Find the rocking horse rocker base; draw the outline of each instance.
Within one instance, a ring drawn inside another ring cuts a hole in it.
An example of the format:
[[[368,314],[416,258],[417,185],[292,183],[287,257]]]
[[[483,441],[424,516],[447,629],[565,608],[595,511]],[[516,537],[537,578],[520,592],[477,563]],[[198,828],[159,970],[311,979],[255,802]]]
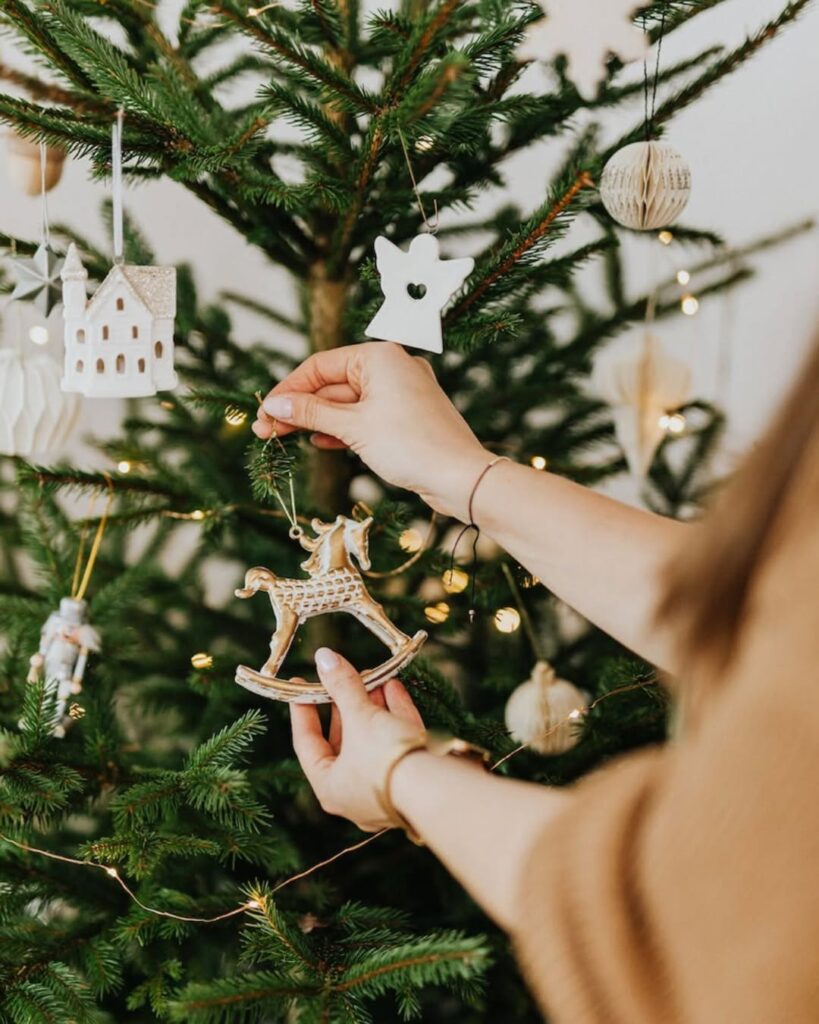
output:
[[[307,682],[296,682],[266,675],[245,666],[239,666],[236,673],[235,681],[244,688],[262,697],[288,703],[307,704],[322,704],[331,703],[332,699],[322,684]],[[395,653],[391,658],[374,668],[366,670],[361,673],[366,690],[370,692],[383,685],[411,662],[426,640],[428,634],[422,630],[416,633],[403,648]]]
[[[320,683],[295,682],[280,678],[278,674],[299,626],[309,619],[325,613],[344,612],[354,616],[390,649],[392,656],[378,667],[364,671],[362,675],[367,692],[384,684],[412,660],[428,637],[423,629],[410,638],[393,624],[382,607],[368,592],[361,574],[352,562],[352,555],[365,570],[369,568],[368,533],[372,518],[360,523],[339,515],[334,523],[326,524],[316,519],[311,522],[317,537],[309,538],[299,531],[293,536],[311,556],[301,565],[309,575],[309,579],[297,580],[277,577],[271,570],[261,567],[250,569],[246,575],[244,588],[235,591],[238,598],[250,598],[261,590],[269,596],[276,620],[276,630],[271,640],[269,658],[259,671],[240,665],[235,678],[239,685],[265,698],[286,702],[309,704],[332,703],[332,698]]]

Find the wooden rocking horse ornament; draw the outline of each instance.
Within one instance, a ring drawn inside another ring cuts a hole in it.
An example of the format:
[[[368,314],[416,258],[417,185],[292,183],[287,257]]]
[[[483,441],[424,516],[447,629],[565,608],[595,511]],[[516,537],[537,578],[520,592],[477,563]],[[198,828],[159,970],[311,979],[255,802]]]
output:
[[[303,580],[280,578],[267,568],[257,567],[247,571],[244,588],[235,591],[238,598],[250,598],[261,590],[268,593],[276,620],[276,630],[271,640],[269,658],[258,672],[245,666],[237,668],[236,683],[263,697],[286,702],[320,704],[332,702],[328,692],[319,683],[300,683],[278,678],[277,674],[287,654],[299,626],[312,617],[327,613],[345,612],[354,616],[390,649],[392,657],[377,667],[361,672],[366,688],[370,692],[390,679],[414,657],[427,638],[426,631],[420,631],[410,638],[390,621],[381,605],[368,593],[362,576],[351,560],[354,556],[363,570],[369,569],[368,537],[372,517],[360,522],[339,515],[333,523],[324,523],[317,519],[311,521],[316,538],[306,537],[300,527],[294,527],[290,534],[311,556],[300,565],[310,577]]]

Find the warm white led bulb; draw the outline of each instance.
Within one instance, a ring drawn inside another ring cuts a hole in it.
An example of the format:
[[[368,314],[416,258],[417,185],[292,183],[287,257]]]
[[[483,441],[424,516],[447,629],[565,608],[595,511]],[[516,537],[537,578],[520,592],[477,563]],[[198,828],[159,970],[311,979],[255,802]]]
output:
[[[414,553],[419,551],[423,544],[423,538],[420,532],[413,528],[407,528],[401,534],[399,538],[399,545],[401,549],[409,553]]]
[[[520,627],[521,621],[520,613],[514,607],[502,607],[496,612],[494,618],[495,625],[499,632],[509,634],[514,632]]]
[[[29,338],[31,342],[41,347],[49,342],[49,333],[47,328],[42,325],[33,325],[29,331]]]

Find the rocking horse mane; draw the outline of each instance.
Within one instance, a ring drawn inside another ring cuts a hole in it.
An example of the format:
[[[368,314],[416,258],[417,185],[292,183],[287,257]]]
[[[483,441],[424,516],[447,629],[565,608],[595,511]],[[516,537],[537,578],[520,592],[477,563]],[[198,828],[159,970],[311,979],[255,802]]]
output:
[[[325,523],[317,519],[312,520],[312,527],[317,536],[313,538],[302,537],[300,541],[303,548],[311,552],[309,557],[301,563],[301,568],[311,574],[321,570],[322,557],[325,549],[331,542],[332,538],[339,530],[362,535],[363,549],[366,557],[366,543],[367,535],[372,524],[372,518],[363,521],[352,525],[352,521],[343,516],[339,515],[333,523]],[[358,552],[353,550],[345,543],[345,549],[350,560],[354,554],[360,563],[361,559]]]

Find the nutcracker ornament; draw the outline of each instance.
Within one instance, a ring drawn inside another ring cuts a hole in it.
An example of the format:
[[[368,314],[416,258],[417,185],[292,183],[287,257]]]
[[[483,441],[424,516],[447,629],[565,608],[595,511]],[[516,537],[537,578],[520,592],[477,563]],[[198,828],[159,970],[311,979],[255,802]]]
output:
[[[53,734],[62,738],[72,717],[67,711],[69,699],[80,694],[89,654],[100,650],[100,636],[87,619],[87,603],[81,599],[68,597],[62,599],[58,610],[50,615],[42,629],[39,651],[31,657],[28,681],[32,683],[44,678],[48,690],[56,696],[58,721]]]
[[[364,571],[370,568],[368,537],[372,517],[360,522],[340,515],[331,524],[312,519],[313,537],[307,537],[299,525],[292,526],[290,534],[310,555],[301,565],[310,578],[302,580],[279,578],[268,568],[256,567],[247,572],[244,587],[236,591],[236,597],[247,599],[262,591],[269,596],[276,620],[276,630],[271,639],[270,656],[258,672],[244,665],[237,668],[236,683],[265,698],[294,703],[321,704],[332,702],[329,695],[321,684],[288,681],[277,676],[299,626],[309,619],[325,613],[345,612],[354,616],[390,649],[392,656],[377,667],[361,673],[368,692],[382,685],[412,660],[427,638],[427,632],[419,631],[411,638],[393,624],[382,607],[368,592],[361,574],[352,561],[354,557]]]

